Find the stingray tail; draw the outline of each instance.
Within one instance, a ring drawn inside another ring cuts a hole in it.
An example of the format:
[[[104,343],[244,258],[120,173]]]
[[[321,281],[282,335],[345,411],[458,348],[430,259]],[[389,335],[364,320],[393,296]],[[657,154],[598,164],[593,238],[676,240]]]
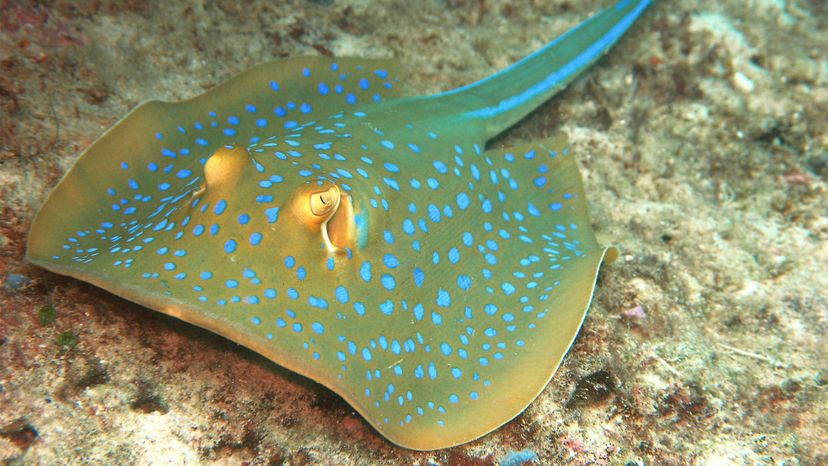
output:
[[[606,9],[602,10],[531,55],[490,77],[469,85],[431,97],[454,109],[459,119],[480,124],[486,139],[493,137],[517,122],[560,90],[605,53],[626,31],[654,0],[623,0]]]

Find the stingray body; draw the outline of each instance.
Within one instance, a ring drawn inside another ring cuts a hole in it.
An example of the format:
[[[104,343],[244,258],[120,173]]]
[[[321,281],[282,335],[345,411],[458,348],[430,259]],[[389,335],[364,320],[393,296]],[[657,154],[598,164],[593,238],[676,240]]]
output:
[[[28,259],[46,269],[88,281],[123,297],[223,335],[331,388],[343,397],[389,440],[411,449],[435,449],[467,442],[495,429],[521,412],[547,384],[578,332],[590,302],[598,269],[605,255],[591,231],[577,168],[561,136],[516,149],[485,150],[486,142],[541,104],[610,47],[651,2],[625,0],[600,12],[533,55],[488,79],[447,93],[425,97],[402,97],[393,62],[356,59],[296,58],[258,66],[196,98],[181,103],[145,102],[89,147],[49,197],[36,219],[29,238]]]

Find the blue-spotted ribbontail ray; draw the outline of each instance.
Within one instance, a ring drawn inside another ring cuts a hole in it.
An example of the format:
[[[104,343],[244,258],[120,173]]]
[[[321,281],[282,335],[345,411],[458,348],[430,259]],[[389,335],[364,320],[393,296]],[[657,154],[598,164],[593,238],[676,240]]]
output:
[[[601,11],[529,57],[484,80],[449,92],[425,97],[402,97],[395,64],[388,61],[310,57],[283,60],[254,67],[199,97],[178,103],[149,102],[137,107],[86,150],[49,197],[33,224],[28,245],[28,260],[50,270],[84,280],[136,302],[220,334],[336,391],[393,443],[424,451],[456,445],[481,437],[519,414],[547,384],[582,326],[602,260],[616,255],[598,245],[592,232],[577,167],[562,135],[515,149],[484,150],[486,143],[552,96],[614,44],[651,2],[626,0]]]

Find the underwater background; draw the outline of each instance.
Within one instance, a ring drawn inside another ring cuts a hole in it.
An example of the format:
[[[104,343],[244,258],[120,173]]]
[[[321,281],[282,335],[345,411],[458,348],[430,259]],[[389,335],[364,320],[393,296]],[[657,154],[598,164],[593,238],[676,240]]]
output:
[[[195,96],[251,66],[276,58],[307,55],[395,58],[401,62],[408,95],[431,94],[476,81],[519,60],[611,1],[396,1],[190,2],[110,1],[0,2],[0,461],[6,464],[466,464],[819,464],[828,462],[828,339],[828,195],[828,4],[819,0],[657,1],[605,57],[574,83],[489,146],[516,146],[564,131],[574,144],[599,242],[620,247],[621,259],[602,270],[592,306],[580,335],[555,377],[526,411],[504,427],[470,444],[434,452],[411,452],[390,444],[333,392],[223,338],[116,297],[89,284],[43,271],[23,261],[27,229],[47,194],[84,149],[131,108],[147,99],[177,100]]]

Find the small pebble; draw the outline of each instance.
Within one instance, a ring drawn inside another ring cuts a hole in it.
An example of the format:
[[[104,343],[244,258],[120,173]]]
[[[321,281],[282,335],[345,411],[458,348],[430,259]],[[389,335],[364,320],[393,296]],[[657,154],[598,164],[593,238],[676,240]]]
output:
[[[739,90],[744,93],[750,93],[754,91],[755,85],[753,81],[741,72],[736,72],[733,76],[733,83],[735,87]]]
[[[642,319],[646,318],[646,313],[641,306],[637,306],[630,309],[626,309],[621,311],[621,316],[627,319],[634,320]]]
[[[533,451],[528,449],[517,452],[513,451],[508,452],[504,458],[500,462],[500,466],[520,466],[528,462],[537,462],[538,458],[537,454]]]
[[[17,290],[22,288],[28,285],[31,281],[31,279],[23,275],[14,273],[9,273],[3,283],[3,287],[9,290]]]

